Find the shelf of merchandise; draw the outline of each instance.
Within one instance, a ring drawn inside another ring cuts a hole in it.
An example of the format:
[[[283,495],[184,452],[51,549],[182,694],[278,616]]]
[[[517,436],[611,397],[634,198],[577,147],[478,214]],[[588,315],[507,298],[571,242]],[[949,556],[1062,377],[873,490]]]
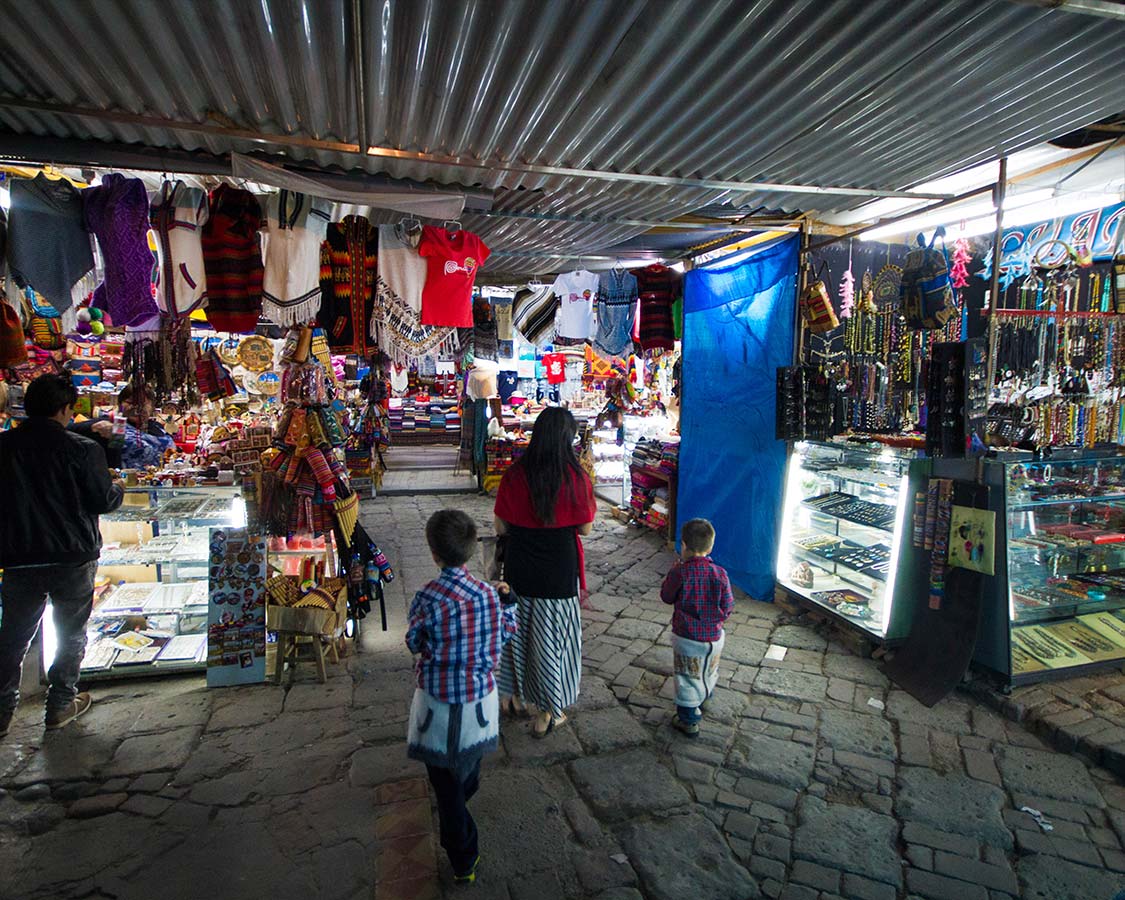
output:
[[[984,609],[974,661],[998,674],[1010,686],[1079,676],[1125,666],[1125,543],[1115,538],[1125,531],[1125,458],[1092,453],[1088,456],[997,462],[987,466],[996,517],[996,571]],[[1096,544],[1092,534],[1073,538],[1052,529],[1061,525],[1089,528],[1110,539]],[[1043,490],[1075,490],[1072,496],[1033,496]]]
[[[98,577],[109,579],[112,586],[96,599],[88,628],[88,646],[80,677],[83,683],[137,677],[205,672],[207,666],[206,639],[208,616],[208,593],[205,586],[185,591],[189,586],[206,585],[209,574],[209,528],[225,525],[237,526],[245,523],[245,507],[238,485],[207,485],[203,486],[132,486],[125,488],[126,498],[119,510],[100,517],[106,547],[98,561]],[[140,630],[191,638],[199,643],[200,651],[191,659],[130,662],[128,649],[110,650],[115,634],[105,630],[119,624],[118,634]],[[41,637],[42,676],[53,660],[57,639],[51,614],[44,615]],[[150,605],[159,590],[175,586],[186,596],[180,603]],[[124,585],[137,588],[138,599],[126,605],[113,599]],[[220,503],[227,505],[227,516],[213,514]],[[148,598],[139,597],[145,585],[153,587]],[[200,499],[193,511],[191,501],[177,505],[176,501]],[[187,516],[161,511],[182,508]],[[208,514],[200,517],[190,514],[205,508]],[[109,657],[108,665],[96,665],[103,656]],[[155,541],[155,548],[144,549]]]
[[[787,475],[777,570],[778,585],[784,594],[841,624],[861,632],[867,639],[886,644],[906,638],[909,615],[898,610],[897,593],[903,593],[900,556],[909,493],[910,467],[914,458],[913,453],[826,442],[800,442],[794,446]],[[894,514],[890,526],[862,522],[810,506],[807,501],[831,492],[854,495],[857,499],[891,508]],[[876,547],[887,548],[887,573],[865,570],[834,556],[827,556],[796,544],[798,540],[819,535],[847,542],[841,557],[854,550]],[[852,603],[855,614],[826,601],[836,592],[849,592],[863,602]],[[800,562],[813,568],[813,585],[800,584],[793,578]]]

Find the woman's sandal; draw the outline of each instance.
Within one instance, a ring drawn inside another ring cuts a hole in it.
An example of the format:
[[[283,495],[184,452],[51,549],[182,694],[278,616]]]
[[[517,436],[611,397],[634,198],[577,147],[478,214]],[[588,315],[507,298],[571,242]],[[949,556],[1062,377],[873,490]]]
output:
[[[539,730],[534,724],[531,731],[532,737],[536,739],[544,739],[554,730],[556,726],[560,726],[566,723],[568,719],[565,714],[557,717],[551,714],[548,719],[548,724],[544,730]]]

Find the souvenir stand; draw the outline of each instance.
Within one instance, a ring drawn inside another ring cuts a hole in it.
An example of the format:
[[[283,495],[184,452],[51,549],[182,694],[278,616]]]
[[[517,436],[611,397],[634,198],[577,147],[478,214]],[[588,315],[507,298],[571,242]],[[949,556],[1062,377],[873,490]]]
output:
[[[778,371],[778,436],[792,441],[777,573],[780,593],[857,628],[873,640],[894,642],[910,633],[910,610],[918,599],[939,610],[953,568],[980,572],[983,616],[973,661],[1009,685],[1074,675],[1125,662],[1125,560],[1117,557],[1125,543],[1119,471],[1125,416],[1119,388],[1125,366],[1118,320],[1125,311],[1125,287],[1115,294],[1111,252],[1094,253],[1092,236],[1120,220],[1117,206],[1005,233],[996,301],[988,301],[983,290],[992,273],[988,242],[957,240],[949,257],[949,273],[958,308],[938,327],[910,328],[886,267],[911,268],[894,250],[857,244],[867,256],[885,254],[886,261],[869,280],[852,264],[858,250],[840,246],[813,261],[802,300],[804,333],[797,366]],[[832,315],[816,296],[822,286]]]

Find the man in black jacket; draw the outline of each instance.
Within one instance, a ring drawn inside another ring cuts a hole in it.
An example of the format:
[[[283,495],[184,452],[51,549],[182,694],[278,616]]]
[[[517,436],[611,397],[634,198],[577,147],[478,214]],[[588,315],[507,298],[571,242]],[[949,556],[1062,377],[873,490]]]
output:
[[[18,702],[22,663],[44,613],[48,594],[51,598],[58,645],[50,670],[45,720],[47,729],[59,729],[89,709],[93,699],[76,689],[86,644],[86,628],[92,609],[94,579],[101,546],[98,516],[120,507],[123,495],[122,483],[111,481],[103,451],[96,442],[66,431],[78,394],[66,376],[44,375],[29,384],[23,402],[29,419],[16,429],[0,435],[0,484],[4,493],[4,510],[0,518],[0,565],[4,575],[0,590],[0,736],[6,734]]]

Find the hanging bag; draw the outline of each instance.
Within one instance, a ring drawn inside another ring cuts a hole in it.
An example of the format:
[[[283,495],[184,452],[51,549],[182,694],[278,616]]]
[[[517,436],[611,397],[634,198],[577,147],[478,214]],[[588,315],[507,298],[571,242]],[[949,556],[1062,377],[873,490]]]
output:
[[[18,311],[13,307],[0,294],[0,368],[5,368],[27,364],[28,358],[24,332]]]
[[[945,231],[943,227],[938,227],[928,246],[922,234],[917,235],[917,247],[910,251],[904,263],[900,288],[900,309],[907,327],[916,330],[930,330],[943,327],[956,311],[952,284],[944,239]],[[943,240],[940,250],[934,246],[939,237]]]
[[[45,350],[57,350],[65,348],[66,341],[58,311],[48,303],[41,301],[30,285],[25,289],[24,297],[28,321],[28,334],[35,345]]]
[[[813,333],[824,333],[832,330],[839,326],[839,320],[833,307],[824,278],[819,276],[814,279],[811,263],[807,268],[808,277],[806,286],[800,298],[800,307],[807,329]],[[820,274],[827,274],[828,270],[826,263],[821,263]]]

